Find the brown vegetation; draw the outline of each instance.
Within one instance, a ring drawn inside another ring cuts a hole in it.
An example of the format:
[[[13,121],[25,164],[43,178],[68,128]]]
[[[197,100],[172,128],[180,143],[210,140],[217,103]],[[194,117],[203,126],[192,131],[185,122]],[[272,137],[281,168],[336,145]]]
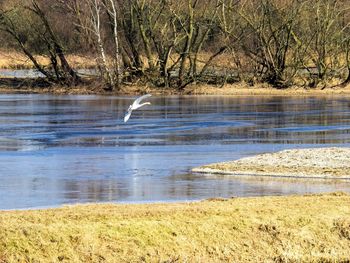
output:
[[[90,94],[113,95],[138,95],[148,93],[155,95],[197,95],[240,96],[328,96],[339,96],[350,95],[350,85],[341,88],[313,89],[306,89],[295,86],[283,89],[277,89],[268,84],[255,84],[254,86],[244,83],[226,84],[220,87],[212,85],[202,84],[189,85],[181,91],[175,87],[157,87],[152,85],[134,84],[123,85],[119,90],[110,91],[105,89],[104,84],[96,80],[85,80],[80,85],[70,86],[56,84],[54,85],[44,79],[22,79],[0,78],[0,93],[14,93],[27,94],[31,93],[46,94]]]
[[[76,66],[69,59],[69,54],[87,54],[107,90],[120,90],[123,85],[132,83],[183,90],[190,84],[201,84],[222,85],[243,82],[253,85],[260,83],[268,83],[275,87],[283,88],[295,85],[300,87],[320,89],[335,86],[344,87],[350,82],[350,20],[348,0],[291,0],[277,1],[258,0],[250,1],[210,0],[200,1],[196,0],[166,1],[142,0],[84,0],[52,1],[34,0],[16,1],[2,0],[0,4],[0,36],[4,47],[19,50],[26,56],[28,60],[52,82],[66,85],[81,84],[75,73]],[[38,56],[45,56],[46,62],[42,63]]]
[[[348,161],[350,158],[350,148],[331,147],[333,148],[322,148],[296,149],[286,150],[274,153],[266,153],[233,161],[211,164],[192,169],[194,172],[220,174],[239,175],[262,176],[297,177],[300,178],[317,178],[340,179],[350,179],[350,165]]]
[[[0,69],[33,69],[33,65],[31,61],[23,54],[17,51],[11,50],[0,50]],[[87,69],[96,67],[96,62],[90,57],[86,55],[75,55],[71,54],[67,55],[67,59],[72,66],[77,69]],[[35,58],[42,66],[46,67],[50,67],[50,60],[48,57],[41,55],[36,55]]]
[[[0,262],[229,262],[347,262],[350,257],[349,251],[350,243],[349,206],[350,196],[342,193],[333,194],[280,197],[213,199],[201,202],[133,205],[115,205],[111,204],[68,206],[62,208],[41,210],[0,212]]]

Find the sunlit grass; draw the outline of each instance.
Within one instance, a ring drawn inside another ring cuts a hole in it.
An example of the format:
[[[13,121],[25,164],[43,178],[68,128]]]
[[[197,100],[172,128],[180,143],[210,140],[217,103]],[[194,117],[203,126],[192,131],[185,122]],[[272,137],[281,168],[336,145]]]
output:
[[[192,171],[202,173],[213,173],[220,174],[241,175],[273,176],[286,177],[300,177],[337,179],[341,178],[346,179],[350,179],[350,165],[348,161],[350,158],[350,148],[346,147],[320,147],[322,148],[289,149],[271,153],[265,153],[236,160],[210,164],[192,169]]]
[[[72,206],[55,209],[28,211],[12,211],[0,213],[0,262],[97,262],[101,261],[112,262],[251,262],[273,261],[282,262],[334,262],[350,259],[350,196],[345,194],[280,197],[216,199],[201,202],[174,204],[115,205],[109,204]]]
[[[0,69],[30,69],[35,68],[33,64],[23,53],[16,51],[0,50]],[[72,55],[66,55],[68,61],[72,67],[77,68],[92,68],[96,66],[96,62],[95,59],[88,56]],[[48,57],[36,55],[35,57],[39,64],[43,66],[50,66],[50,61]]]

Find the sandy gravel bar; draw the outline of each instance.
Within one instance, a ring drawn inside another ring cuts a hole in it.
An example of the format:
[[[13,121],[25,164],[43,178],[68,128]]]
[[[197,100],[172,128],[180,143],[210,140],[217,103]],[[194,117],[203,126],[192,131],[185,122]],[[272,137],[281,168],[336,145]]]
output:
[[[284,150],[276,153],[268,153],[250,157],[243,158],[238,160],[207,165],[192,169],[193,172],[215,174],[241,175],[264,176],[296,177],[311,178],[350,179],[350,148],[330,147],[332,148],[321,148],[299,149]]]

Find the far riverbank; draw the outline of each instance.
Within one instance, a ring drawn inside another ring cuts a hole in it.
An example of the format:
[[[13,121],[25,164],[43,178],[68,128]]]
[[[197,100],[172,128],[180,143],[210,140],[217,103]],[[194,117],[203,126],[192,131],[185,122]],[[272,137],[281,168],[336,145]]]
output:
[[[137,85],[125,84],[119,90],[111,91],[106,91],[98,81],[85,81],[85,83],[75,86],[67,86],[54,84],[52,85],[41,79],[25,79],[3,78],[0,81],[0,93],[5,94],[15,93],[18,94],[28,94],[32,93],[39,94],[78,94],[85,95],[89,94],[94,95],[138,95],[148,93],[155,95],[210,95],[233,96],[344,96],[350,95],[350,85],[342,88],[338,87],[320,89],[308,89],[300,87],[292,87],[280,89],[271,86],[267,84],[258,84],[251,86],[243,82],[234,84],[227,84],[223,86],[219,86],[199,84],[193,84],[188,86],[183,90],[172,88],[156,87],[149,85]]]

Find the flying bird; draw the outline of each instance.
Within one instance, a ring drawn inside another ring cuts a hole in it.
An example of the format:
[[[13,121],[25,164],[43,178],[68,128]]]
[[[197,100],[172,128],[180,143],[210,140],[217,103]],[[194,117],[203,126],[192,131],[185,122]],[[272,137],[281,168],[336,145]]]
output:
[[[143,99],[153,96],[150,94],[146,94],[136,99],[129,107],[124,117],[124,122],[127,122],[129,119],[133,110],[135,110],[145,105],[149,105],[152,103],[148,102],[147,102],[140,104],[140,103]]]

